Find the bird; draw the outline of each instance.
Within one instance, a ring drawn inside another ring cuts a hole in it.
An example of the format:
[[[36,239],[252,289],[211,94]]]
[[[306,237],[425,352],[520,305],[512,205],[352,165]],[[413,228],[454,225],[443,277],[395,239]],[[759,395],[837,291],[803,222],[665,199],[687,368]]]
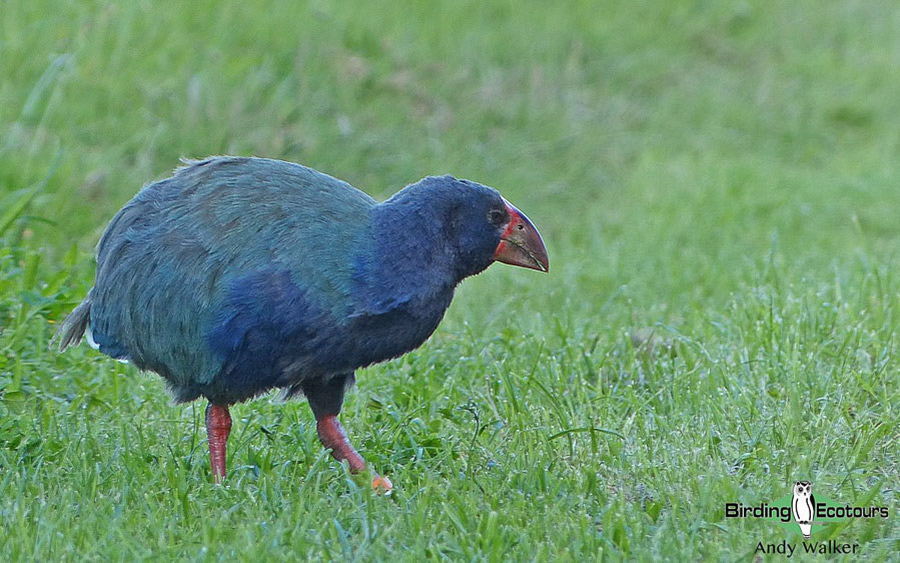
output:
[[[793,489],[792,506],[793,517],[799,526],[804,539],[809,539],[811,536],[811,524],[814,520],[816,503],[814,495],[812,493],[812,483],[808,481],[797,481]]]
[[[146,185],[113,217],[97,245],[95,282],[79,305],[63,320],[53,340],[61,352],[85,339],[101,353],[163,377],[176,404],[206,398],[205,420],[213,481],[221,484],[226,476],[226,446],[232,423],[229,407],[279,388],[286,398],[304,395],[314,415],[318,439],[338,462],[346,461],[352,474],[370,471],[373,488],[383,493],[393,488],[390,478],[376,474],[354,448],[338,418],[347,389],[355,383],[355,370],[395,358],[421,346],[438,327],[460,282],[497,262],[549,272],[548,251],[535,225],[494,188],[448,175],[425,177],[380,202],[346,182],[300,164],[257,157],[219,156],[183,161],[170,177]]]

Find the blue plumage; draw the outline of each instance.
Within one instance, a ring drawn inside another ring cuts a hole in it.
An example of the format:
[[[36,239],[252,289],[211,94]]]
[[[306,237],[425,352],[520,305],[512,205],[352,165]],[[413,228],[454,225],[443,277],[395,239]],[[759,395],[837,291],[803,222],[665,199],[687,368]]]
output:
[[[278,386],[297,393],[304,381],[352,372],[356,368],[395,357],[421,345],[437,327],[460,280],[489,266],[501,233],[485,219],[490,209],[504,206],[498,191],[448,176],[425,178],[380,204],[344,182],[299,165],[266,159],[221,157],[188,164],[170,178],[147,186],[115,216],[99,244],[97,281],[88,298],[92,336],[102,352],[165,376],[178,401],[189,401],[203,394],[215,403],[232,404]]]
[[[451,301],[455,287],[464,278],[482,271],[495,261],[546,271],[549,265],[544,244],[531,222],[493,189],[449,176],[425,178],[380,203],[344,182],[297,164],[257,158],[219,157],[189,163],[169,178],[145,187],[114,217],[98,245],[96,284],[59,329],[60,349],[78,342],[87,330],[101,352],[163,375],[178,402],[208,397],[207,426],[211,467],[217,481],[225,478],[225,449],[232,422],[227,406],[274,388],[306,395],[316,418],[319,438],[338,460],[347,460],[353,472],[365,470],[365,462],[352,446],[337,419],[346,388],[353,383],[355,369],[395,357],[420,346],[435,330]],[[376,477],[372,485],[380,490],[392,487],[388,478]]]

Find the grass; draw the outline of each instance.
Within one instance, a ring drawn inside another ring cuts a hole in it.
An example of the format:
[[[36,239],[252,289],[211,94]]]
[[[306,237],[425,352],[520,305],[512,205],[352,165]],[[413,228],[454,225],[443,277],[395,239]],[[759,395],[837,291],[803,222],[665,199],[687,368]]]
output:
[[[898,396],[900,145],[900,9],[889,1],[657,2],[562,3],[464,2],[364,5],[276,2],[113,3],[107,2],[5,2],[0,10],[0,530],[1,560],[572,560],[752,560],[757,542],[799,541],[798,534],[758,520],[725,520],[724,502],[754,504],[786,495],[795,480],[810,479],[818,493],[841,502],[889,505],[892,517],[833,527],[816,537],[860,544],[859,558],[885,561],[900,550]],[[253,154],[298,161],[340,177],[381,198],[428,173],[450,172],[498,187],[542,228],[554,266],[549,276],[498,266],[464,284],[440,329],[425,346],[404,358],[363,371],[341,417],[360,450],[397,488],[390,498],[375,497],[321,451],[306,404],[265,398],[236,407],[227,485],[211,485],[200,405],[172,406],[160,380],[81,347],[59,356],[46,346],[56,324],[83,296],[93,280],[92,249],[110,216],[145,182],[166,176],[180,158],[222,153]]]

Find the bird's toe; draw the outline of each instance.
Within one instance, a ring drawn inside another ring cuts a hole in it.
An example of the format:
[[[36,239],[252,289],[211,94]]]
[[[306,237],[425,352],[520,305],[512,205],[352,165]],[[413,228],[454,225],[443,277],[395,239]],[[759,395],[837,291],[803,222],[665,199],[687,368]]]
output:
[[[384,494],[393,490],[393,486],[389,478],[385,476],[376,476],[372,482],[372,487],[375,492],[379,494]]]

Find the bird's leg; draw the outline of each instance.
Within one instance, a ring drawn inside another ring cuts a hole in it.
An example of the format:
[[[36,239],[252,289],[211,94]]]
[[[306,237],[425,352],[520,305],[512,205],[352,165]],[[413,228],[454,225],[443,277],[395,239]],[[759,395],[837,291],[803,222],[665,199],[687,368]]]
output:
[[[366,469],[366,465],[364,460],[351,444],[342,425],[334,414],[327,414],[325,415],[317,416],[317,433],[320,441],[326,449],[330,449],[333,457],[339,461],[347,460],[349,464],[351,472],[356,473],[360,473]]]
[[[216,483],[220,483],[224,480],[226,473],[226,443],[230,433],[232,422],[227,406],[218,405],[209,403],[206,410],[206,422],[211,468]]]
[[[348,375],[336,376],[326,381],[317,381],[306,383],[302,387],[312,409],[317,422],[317,434],[324,447],[331,450],[332,456],[339,461],[347,460],[352,473],[360,473],[366,470],[366,463],[350,442],[343,427],[336,417],[340,412],[346,388],[353,384],[355,379],[352,373]],[[388,491],[392,489],[392,484],[388,478],[373,473],[374,475],[372,486],[376,491]]]
[[[361,473],[367,468],[364,460],[351,444],[341,424],[334,413],[321,415],[317,414],[317,434],[324,447],[331,450],[332,456],[339,461],[347,460],[352,473]],[[386,492],[392,490],[392,482],[385,476],[380,476],[373,472],[372,488],[379,492]]]

